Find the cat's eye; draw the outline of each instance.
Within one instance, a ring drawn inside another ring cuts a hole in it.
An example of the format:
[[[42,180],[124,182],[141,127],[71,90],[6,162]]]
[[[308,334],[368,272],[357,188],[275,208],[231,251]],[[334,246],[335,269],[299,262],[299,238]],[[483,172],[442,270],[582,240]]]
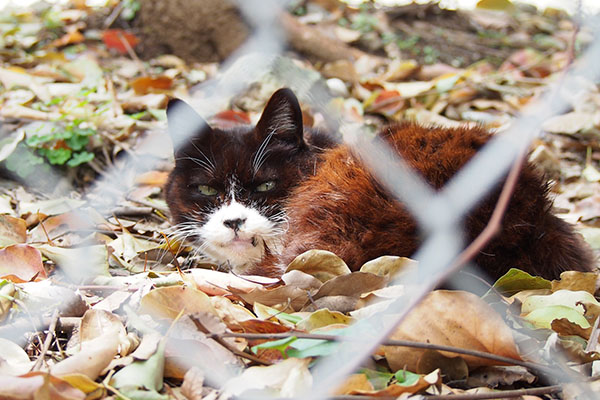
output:
[[[199,193],[205,196],[215,196],[218,192],[216,189],[207,185],[199,185],[198,188]]]
[[[266,192],[270,191],[275,188],[275,182],[273,181],[268,181],[256,186],[255,191],[258,192]]]

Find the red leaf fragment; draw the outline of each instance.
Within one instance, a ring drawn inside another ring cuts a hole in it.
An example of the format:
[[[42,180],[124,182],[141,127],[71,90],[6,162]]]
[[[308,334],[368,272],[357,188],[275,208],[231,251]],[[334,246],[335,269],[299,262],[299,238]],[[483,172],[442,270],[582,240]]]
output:
[[[123,30],[119,29],[111,29],[105,30],[102,34],[102,39],[107,48],[116,50],[122,54],[127,54],[127,45],[132,48],[138,44],[140,40],[133,34]]]

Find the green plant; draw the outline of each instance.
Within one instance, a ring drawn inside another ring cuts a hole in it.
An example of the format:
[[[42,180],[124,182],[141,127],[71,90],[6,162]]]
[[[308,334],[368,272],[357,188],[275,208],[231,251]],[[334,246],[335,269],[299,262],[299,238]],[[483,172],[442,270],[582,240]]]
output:
[[[122,7],[121,18],[122,18],[129,21],[133,19],[140,8],[140,2],[137,0],[122,0]]]
[[[27,138],[25,142],[28,147],[36,150],[36,153],[45,158],[50,164],[57,165],[66,165],[74,167],[86,162],[90,161],[94,158],[94,154],[85,150],[85,148],[89,141],[89,137],[96,134],[96,130],[88,127],[81,127],[83,120],[75,120],[66,124],[64,128],[56,128],[52,129],[51,133],[42,135],[33,135]]]
[[[362,12],[356,15],[353,19],[351,24],[351,28],[358,31],[362,33],[366,33],[370,32],[374,30],[378,23],[377,17],[373,15],[367,14],[366,12]]]

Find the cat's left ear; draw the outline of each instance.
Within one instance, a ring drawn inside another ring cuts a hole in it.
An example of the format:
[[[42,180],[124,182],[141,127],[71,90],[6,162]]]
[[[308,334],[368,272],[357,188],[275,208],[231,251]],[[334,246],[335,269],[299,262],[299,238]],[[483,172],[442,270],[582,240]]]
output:
[[[269,100],[256,127],[257,134],[265,137],[273,131],[276,138],[295,145],[299,147],[304,147],[302,112],[298,100],[292,91],[287,88],[283,88],[276,91]]]

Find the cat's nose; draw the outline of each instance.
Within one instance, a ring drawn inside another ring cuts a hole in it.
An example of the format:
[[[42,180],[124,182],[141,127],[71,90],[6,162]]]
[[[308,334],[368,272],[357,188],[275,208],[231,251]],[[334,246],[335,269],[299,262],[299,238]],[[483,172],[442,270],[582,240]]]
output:
[[[223,221],[223,224],[228,227],[237,232],[247,219],[243,218],[245,219],[239,218],[236,219],[232,219]]]

